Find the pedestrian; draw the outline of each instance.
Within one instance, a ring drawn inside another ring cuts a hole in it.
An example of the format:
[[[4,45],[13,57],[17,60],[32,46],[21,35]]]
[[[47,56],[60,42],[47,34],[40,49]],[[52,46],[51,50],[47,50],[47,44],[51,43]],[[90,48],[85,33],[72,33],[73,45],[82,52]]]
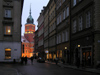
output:
[[[24,61],[24,57],[21,57],[21,63],[22,65]]]
[[[25,64],[27,64],[27,56],[23,59],[25,60]]]
[[[31,59],[31,64],[33,64],[33,57],[29,58]]]
[[[88,66],[91,66],[91,58],[92,57],[88,56]]]
[[[58,58],[55,59],[56,65],[58,64]]]

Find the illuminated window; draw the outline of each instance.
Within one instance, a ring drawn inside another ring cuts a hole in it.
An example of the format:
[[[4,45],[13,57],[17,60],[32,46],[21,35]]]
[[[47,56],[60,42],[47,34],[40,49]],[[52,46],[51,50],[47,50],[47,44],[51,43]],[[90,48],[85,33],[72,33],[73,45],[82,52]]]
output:
[[[10,35],[11,35],[11,26],[5,26],[5,34]]]
[[[60,50],[60,52],[59,57],[62,58],[62,50]]]
[[[6,48],[5,51],[5,59],[11,59],[11,49],[10,48]]]
[[[11,10],[9,9],[5,9],[5,17],[7,18],[11,18]]]
[[[27,34],[27,32],[24,33]]]

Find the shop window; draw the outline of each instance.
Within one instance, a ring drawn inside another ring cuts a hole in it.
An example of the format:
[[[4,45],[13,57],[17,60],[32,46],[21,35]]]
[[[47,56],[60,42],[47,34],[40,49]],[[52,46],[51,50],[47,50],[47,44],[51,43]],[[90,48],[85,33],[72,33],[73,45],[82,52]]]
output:
[[[5,51],[5,59],[11,59],[11,49],[10,48],[6,48]]]

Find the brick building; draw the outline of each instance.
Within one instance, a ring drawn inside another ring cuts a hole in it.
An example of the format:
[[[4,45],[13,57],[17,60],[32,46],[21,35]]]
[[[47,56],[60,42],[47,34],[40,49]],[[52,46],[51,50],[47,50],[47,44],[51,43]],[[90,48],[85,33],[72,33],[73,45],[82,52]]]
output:
[[[35,31],[34,19],[32,18],[32,16],[31,16],[31,9],[30,9],[29,15],[27,19],[27,23],[25,24],[25,32],[24,35],[22,39],[24,39],[25,41],[22,40],[22,56],[24,56],[24,57],[27,56],[27,57],[32,57],[33,56],[33,52],[34,52],[34,36],[36,35],[34,33]],[[24,48],[23,48],[23,45],[24,45]],[[27,42],[27,41],[29,41]],[[29,44],[28,43],[29,42]],[[23,49],[25,49],[23,50]],[[25,41],[26,41],[26,42]],[[26,44],[27,43],[27,44]],[[29,47],[29,48],[28,48]],[[28,48],[28,49],[27,48]],[[24,53],[23,52],[24,52]]]

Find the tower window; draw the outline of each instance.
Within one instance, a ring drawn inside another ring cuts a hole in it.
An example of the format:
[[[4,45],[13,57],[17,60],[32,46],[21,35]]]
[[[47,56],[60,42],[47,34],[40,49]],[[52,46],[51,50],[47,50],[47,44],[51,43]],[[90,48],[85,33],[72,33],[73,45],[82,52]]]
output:
[[[29,30],[29,27],[27,27],[27,30]]]
[[[32,27],[32,30],[34,30],[34,27]]]

